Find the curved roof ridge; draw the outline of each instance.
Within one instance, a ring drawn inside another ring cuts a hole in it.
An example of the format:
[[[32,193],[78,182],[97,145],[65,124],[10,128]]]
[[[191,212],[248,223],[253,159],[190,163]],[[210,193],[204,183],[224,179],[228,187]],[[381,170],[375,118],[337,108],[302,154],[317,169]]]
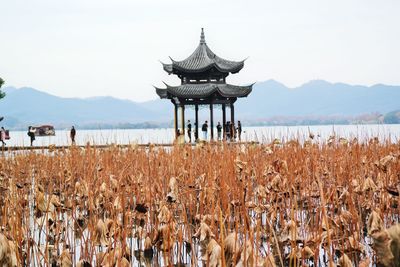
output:
[[[251,93],[253,84],[246,86],[242,86],[227,84],[210,83],[192,84],[184,84],[176,86],[171,86],[164,82],[166,89],[156,88],[156,93],[162,98],[167,98],[168,94],[172,95],[176,97],[186,97],[201,98],[206,97],[214,93],[214,92],[218,92],[221,96],[226,97],[244,97]]]
[[[202,31],[199,45],[197,47],[192,54],[183,60],[179,61],[174,60],[170,57],[172,64],[164,65],[164,70],[171,74],[175,68],[176,69],[185,72],[200,72],[208,69],[213,67],[217,68],[220,72],[226,72],[237,73],[243,68],[244,64],[244,60],[238,61],[227,60],[216,55],[208,46],[205,41],[204,31],[202,27]]]
[[[244,97],[251,93],[253,84],[246,86],[242,86],[227,84],[221,84],[218,86],[218,90],[221,95],[225,97]]]

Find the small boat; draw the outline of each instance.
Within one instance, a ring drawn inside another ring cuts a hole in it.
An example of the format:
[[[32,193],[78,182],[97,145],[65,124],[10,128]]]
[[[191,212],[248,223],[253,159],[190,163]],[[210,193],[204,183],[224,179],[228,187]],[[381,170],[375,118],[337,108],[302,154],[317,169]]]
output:
[[[55,136],[55,130],[53,126],[51,125],[44,125],[40,126],[35,126],[31,127],[33,128],[35,132],[35,136]]]

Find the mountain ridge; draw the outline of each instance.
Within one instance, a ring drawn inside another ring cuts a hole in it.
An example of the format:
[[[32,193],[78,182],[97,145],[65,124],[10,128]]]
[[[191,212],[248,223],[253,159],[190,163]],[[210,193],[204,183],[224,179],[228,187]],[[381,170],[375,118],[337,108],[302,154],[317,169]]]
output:
[[[259,121],[276,116],[284,117],[303,116],[353,116],[370,113],[386,113],[400,109],[400,86],[377,84],[371,86],[353,85],[342,83],[333,83],[322,80],[312,80],[298,87],[290,88],[275,80],[271,79],[254,84],[253,92],[246,99],[239,99],[235,104],[236,118],[245,121]],[[121,99],[110,96],[95,96],[87,98],[68,98],[60,97],[29,87],[16,88],[9,86],[1,89],[6,93],[6,97],[0,100],[0,115],[6,117],[3,122],[6,127],[25,127],[32,124],[72,125],[101,124],[115,125],[127,123],[131,124],[149,122],[172,124],[172,106],[169,101],[158,99],[141,102],[137,102],[126,99]],[[188,119],[193,115],[192,111],[188,111]],[[220,111],[215,111],[216,116],[220,116]],[[206,117],[206,111],[201,117]]]

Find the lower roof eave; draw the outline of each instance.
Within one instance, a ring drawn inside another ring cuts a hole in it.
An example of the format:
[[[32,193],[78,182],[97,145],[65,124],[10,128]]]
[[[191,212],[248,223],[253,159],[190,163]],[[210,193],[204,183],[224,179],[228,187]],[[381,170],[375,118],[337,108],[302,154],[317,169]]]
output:
[[[170,86],[166,84],[167,88],[164,89],[160,88],[156,88],[156,91],[160,98],[170,98],[174,97],[186,99],[197,99],[208,98],[216,93],[223,98],[237,98],[246,97],[252,92],[252,88],[253,84],[248,86],[239,86],[227,84],[221,84],[209,83],[207,84],[185,84],[177,86]]]

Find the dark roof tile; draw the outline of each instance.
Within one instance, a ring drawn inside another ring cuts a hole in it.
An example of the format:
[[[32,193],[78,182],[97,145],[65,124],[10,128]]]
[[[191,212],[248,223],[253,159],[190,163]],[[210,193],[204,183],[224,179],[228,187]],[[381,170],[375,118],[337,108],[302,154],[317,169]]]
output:
[[[202,30],[201,38],[199,44],[195,51],[187,58],[181,61],[176,61],[171,58],[172,64],[163,64],[164,70],[169,73],[174,73],[174,70],[191,73],[196,72],[202,72],[210,68],[214,67],[220,71],[227,73],[229,72],[234,73],[238,72],[242,69],[244,65],[244,61],[233,61],[227,60],[217,56],[207,45],[205,41],[203,29]]]
[[[246,86],[239,86],[227,84],[204,83],[202,84],[185,84],[178,86],[170,86],[166,84],[167,88],[156,88],[156,93],[162,98],[176,97],[181,98],[203,98],[207,97],[216,92],[218,92],[221,96],[226,97],[246,97],[252,90],[252,85]]]

